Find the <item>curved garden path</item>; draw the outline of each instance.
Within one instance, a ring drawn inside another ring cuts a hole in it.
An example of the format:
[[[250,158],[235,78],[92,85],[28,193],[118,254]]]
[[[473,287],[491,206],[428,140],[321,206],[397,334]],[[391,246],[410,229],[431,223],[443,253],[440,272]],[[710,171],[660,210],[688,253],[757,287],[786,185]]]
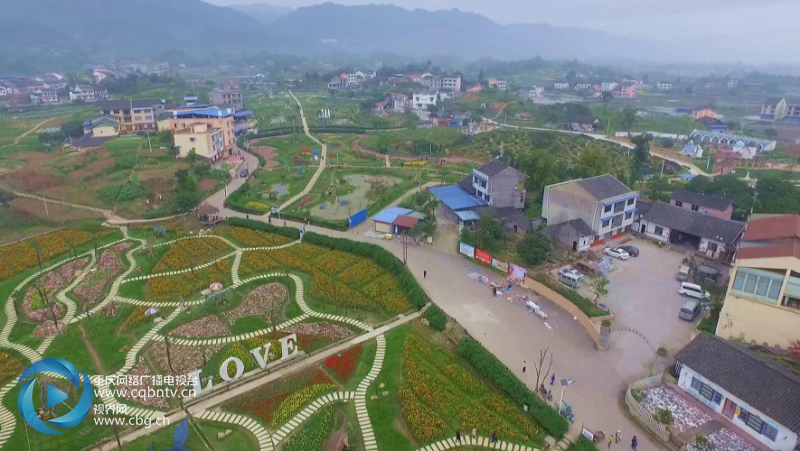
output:
[[[311,134],[307,122],[301,102],[297,98],[292,91],[288,91],[297,104],[300,110],[301,119],[305,135],[321,146],[321,158],[319,166],[305,188],[300,192],[290,198],[279,207],[280,211],[297,201],[303,196],[307,195],[313,187],[325,169],[327,162],[327,145],[323,143]]]
[[[31,362],[40,360],[54,339],[49,337],[35,350],[21,344],[10,342],[9,336],[18,319],[14,306],[14,300],[28,284],[44,274],[76,259],[88,257],[89,261],[71,283],[56,293],[56,298],[66,306],[66,314],[62,321],[67,324],[74,324],[102,311],[112,302],[152,307],[176,307],[173,312],[159,321],[126,352],[124,366],[110,375],[89,375],[94,390],[105,395],[94,402],[109,405],[121,404],[113,395],[106,376],[122,376],[128,374],[141,358],[140,354],[149,343],[163,341],[165,336],[159,332],[178,317],[184,310],[178,301],[160,302],[131,299],[119,296],[120,284],[185,273],[204,268],[221,260],[234,257],[231,273],[233,284],[227,289],[233,289],[255,281],[281,276],[290,278],[295,285],[295,300],[302,314],[275,327],[280,330],[311,317],[352,325],[366,333],[307,359],[315,362],[374,337],[378,345],[372,368],[354,392],[337,392],[322,396],[310,403],[272,434],[263,425],[246,416],[217,411],[215,406],[237,394],[246,392],[244,387],[213,391],[192,411],[198,418],[237,425],[253,433],[259,444],[260,451],[270,451],[290,435],[320,408],[330,403],[354,401],[360,426],[367,451],[378,450],[366,405],[367,389],[381,371],[386,350],[385,332],[418,317],[424,310],[400,318],[394,322],[375,330],[369,325],[352,318],[314,311],[306,304],[304,285],[300,277],[290,272],[272,272],[241,279],[238,273],[239,263],[244,252],[280,249],[297,244],[300,240],[276,246],[241,247],[226,238],[216,235],[207,235],[181,238],[156,245],[166,246],[183,239],[213,238],[223,240],[233,251],[222,257],[184,270],[129,277],[137,269],[133,253],[145,246],[146,240],[131,237],[125,227],[120,227],[124,238],[98,247],[98,251],[125,242],[134,242],[133,246],[123,253],[128,267],[114,278],[104,299],[87,312],[78,313],[76,304],[67,295],[87,277],[98,262],[94,250],[60,261],[32,274],[17,285],[5,302],[5,311],[8,319],[0,332],[0,348],[13,349]],[[192,346],[229,343],[270,333],[272,328],[264,329],[234,336],[194,339],[174,338],[169,341],[174,344]],[[17,416],[0,403],[0,449],[6,444],[16,427]],[[186,414],[181,410],[172,413],[144,406],[130,404],[126,416],[146,418],[179,417]],[[124,444],[158,430],[155,426],[149,429],[136,429],[122,436]],[[0,388],[0,400],[16,386],[16,379]],[[198,305],[206,301],[199,299],[185,302],[185,305]],[[116,443],[105,443],[97,449],[113,449]]]

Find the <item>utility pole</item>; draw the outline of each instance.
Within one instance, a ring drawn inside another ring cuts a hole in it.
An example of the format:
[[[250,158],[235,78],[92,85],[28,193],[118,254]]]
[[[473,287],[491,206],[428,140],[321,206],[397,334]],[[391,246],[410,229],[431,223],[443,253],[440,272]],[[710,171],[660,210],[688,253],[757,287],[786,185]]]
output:
[[[150,137],[150,135],[151,134],[147,133],[148,144],[150,152],[151,154],[152,152],[152,147]]]
[[[663,178],[663,174],[666,158],[662,159],[662,166],[661,170],[660,177]]]

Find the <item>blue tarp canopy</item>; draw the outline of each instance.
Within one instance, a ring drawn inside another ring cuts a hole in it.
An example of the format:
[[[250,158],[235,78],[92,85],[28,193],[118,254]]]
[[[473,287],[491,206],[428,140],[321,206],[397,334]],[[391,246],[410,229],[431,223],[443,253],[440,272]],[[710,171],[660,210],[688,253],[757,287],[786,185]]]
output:
[[[469,221],[478,220],[479,216],[475,211],[471,210],[461,210],[463,211],[459,211],[455,212],[456,216],[462,221]]]
[[[401,215],[406,215],[413,212],[413,210],[408,209],[400,207],[390,207],[385,209],[372,217],[373,220],[379,222],[393,224],[397,217]]]
[[[190,111],[176,111],[176,117],[181,118],[188,118],[192,117],[203,118],[219,118],[230,117],[231,113],[221,109],[217,108],[209,108],[205,109]]]
[[[188,109],[205,108],[213,106],[209,104],[196,104],[194,105],[189,105],[179,106],[175,108],[177,109]]]
[[[468,209],[480,206],[484,206],[488,204],[486,201],[469,193],[458,185],[449,185],[429,188],[429,192],[451,209],[455,211]]]

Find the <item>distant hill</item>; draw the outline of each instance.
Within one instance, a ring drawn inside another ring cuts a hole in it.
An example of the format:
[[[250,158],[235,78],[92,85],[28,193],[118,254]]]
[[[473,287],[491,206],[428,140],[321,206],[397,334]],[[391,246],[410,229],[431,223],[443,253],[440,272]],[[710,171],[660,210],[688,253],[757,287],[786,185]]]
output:
[[[346,6],[326,3],[298,9],[274,21],[270,27],[270,32],[288,39],[298,51],[314,51],[337,50],[351,52],[385,52],[411,56],[455,55],[469,58],[488,57],[507,59],[526,58],[537,55],[550,58],[621,57],[632,58],[645,55],[655,47],[644,40],[618,36],[603,32],[546,25],[501,25],[481,15],[457,10],[438,11],[408,10],[389,5]]]
[[[276,20],[287,15],[293,11],[293,8],[266,4],[251,4],[247,5],[232,5],[228,7],[249,15],[265,25],[269,25]]]

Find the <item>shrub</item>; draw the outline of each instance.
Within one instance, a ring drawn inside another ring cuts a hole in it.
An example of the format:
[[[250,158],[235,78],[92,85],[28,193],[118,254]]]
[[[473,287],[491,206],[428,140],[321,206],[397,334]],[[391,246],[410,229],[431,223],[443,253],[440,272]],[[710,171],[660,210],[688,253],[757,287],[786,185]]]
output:
[[[662,424],[669,426],[673,424],[673,416],[671,411],[665,408],[662,408],[657,411],[654,416],[657,421]]]
[[[482,375],[493,382],[508,394],[515,402],[529,406],[529,415],[545,428],[549,433],[557,437],[561,437],[568,431],[569,427],[568,421],[553,408],[541,400],[532,392],[504,365],[492,354],[476,341],[470,338],[465,338],[458,345],[458,355],[465,359]]]
[[[631,389],[631,396],[639,403],[641,403],[644,399],[644,394],[641,390],[637,389],[633,389],[632,391]]]
[[[291,227],[274,226],[270,224],[259,221],[233,217],[228,219],[228,223],[234,226],[247,228],[271,233],[284,236],[296,240],[300,238],[300,233],[298,229]]]
[[[245,208],[249,210],[256,211],[262,213],[266,213],[264,212],[270,211],[270,206],[256,201],[250,201],[245,204]]]
[[[444,313],[439,307],[435,305],[431,305],[425,312],[424,316],[429,322],[431,327],[435,329],[440,331],[444,330],[447,323],[447,317]]]
[[[538,233],[528,233],[523,240],[517,244],[517,252],[525,264],[535,266],[544,262],[549,256],[551,249],[551,244],[549,239],[543,235]]]
[[[575,291],[565,287],[543,273],[535,273],[532,278],[546,286],[561,295],[574,304],[589,317],[594,317],[607,315],[609,313]]]
[[[586,436],[581,435],[577,441],[569,445],[566,451],[598,451],[597,447],[592,441],[585,437]]]

